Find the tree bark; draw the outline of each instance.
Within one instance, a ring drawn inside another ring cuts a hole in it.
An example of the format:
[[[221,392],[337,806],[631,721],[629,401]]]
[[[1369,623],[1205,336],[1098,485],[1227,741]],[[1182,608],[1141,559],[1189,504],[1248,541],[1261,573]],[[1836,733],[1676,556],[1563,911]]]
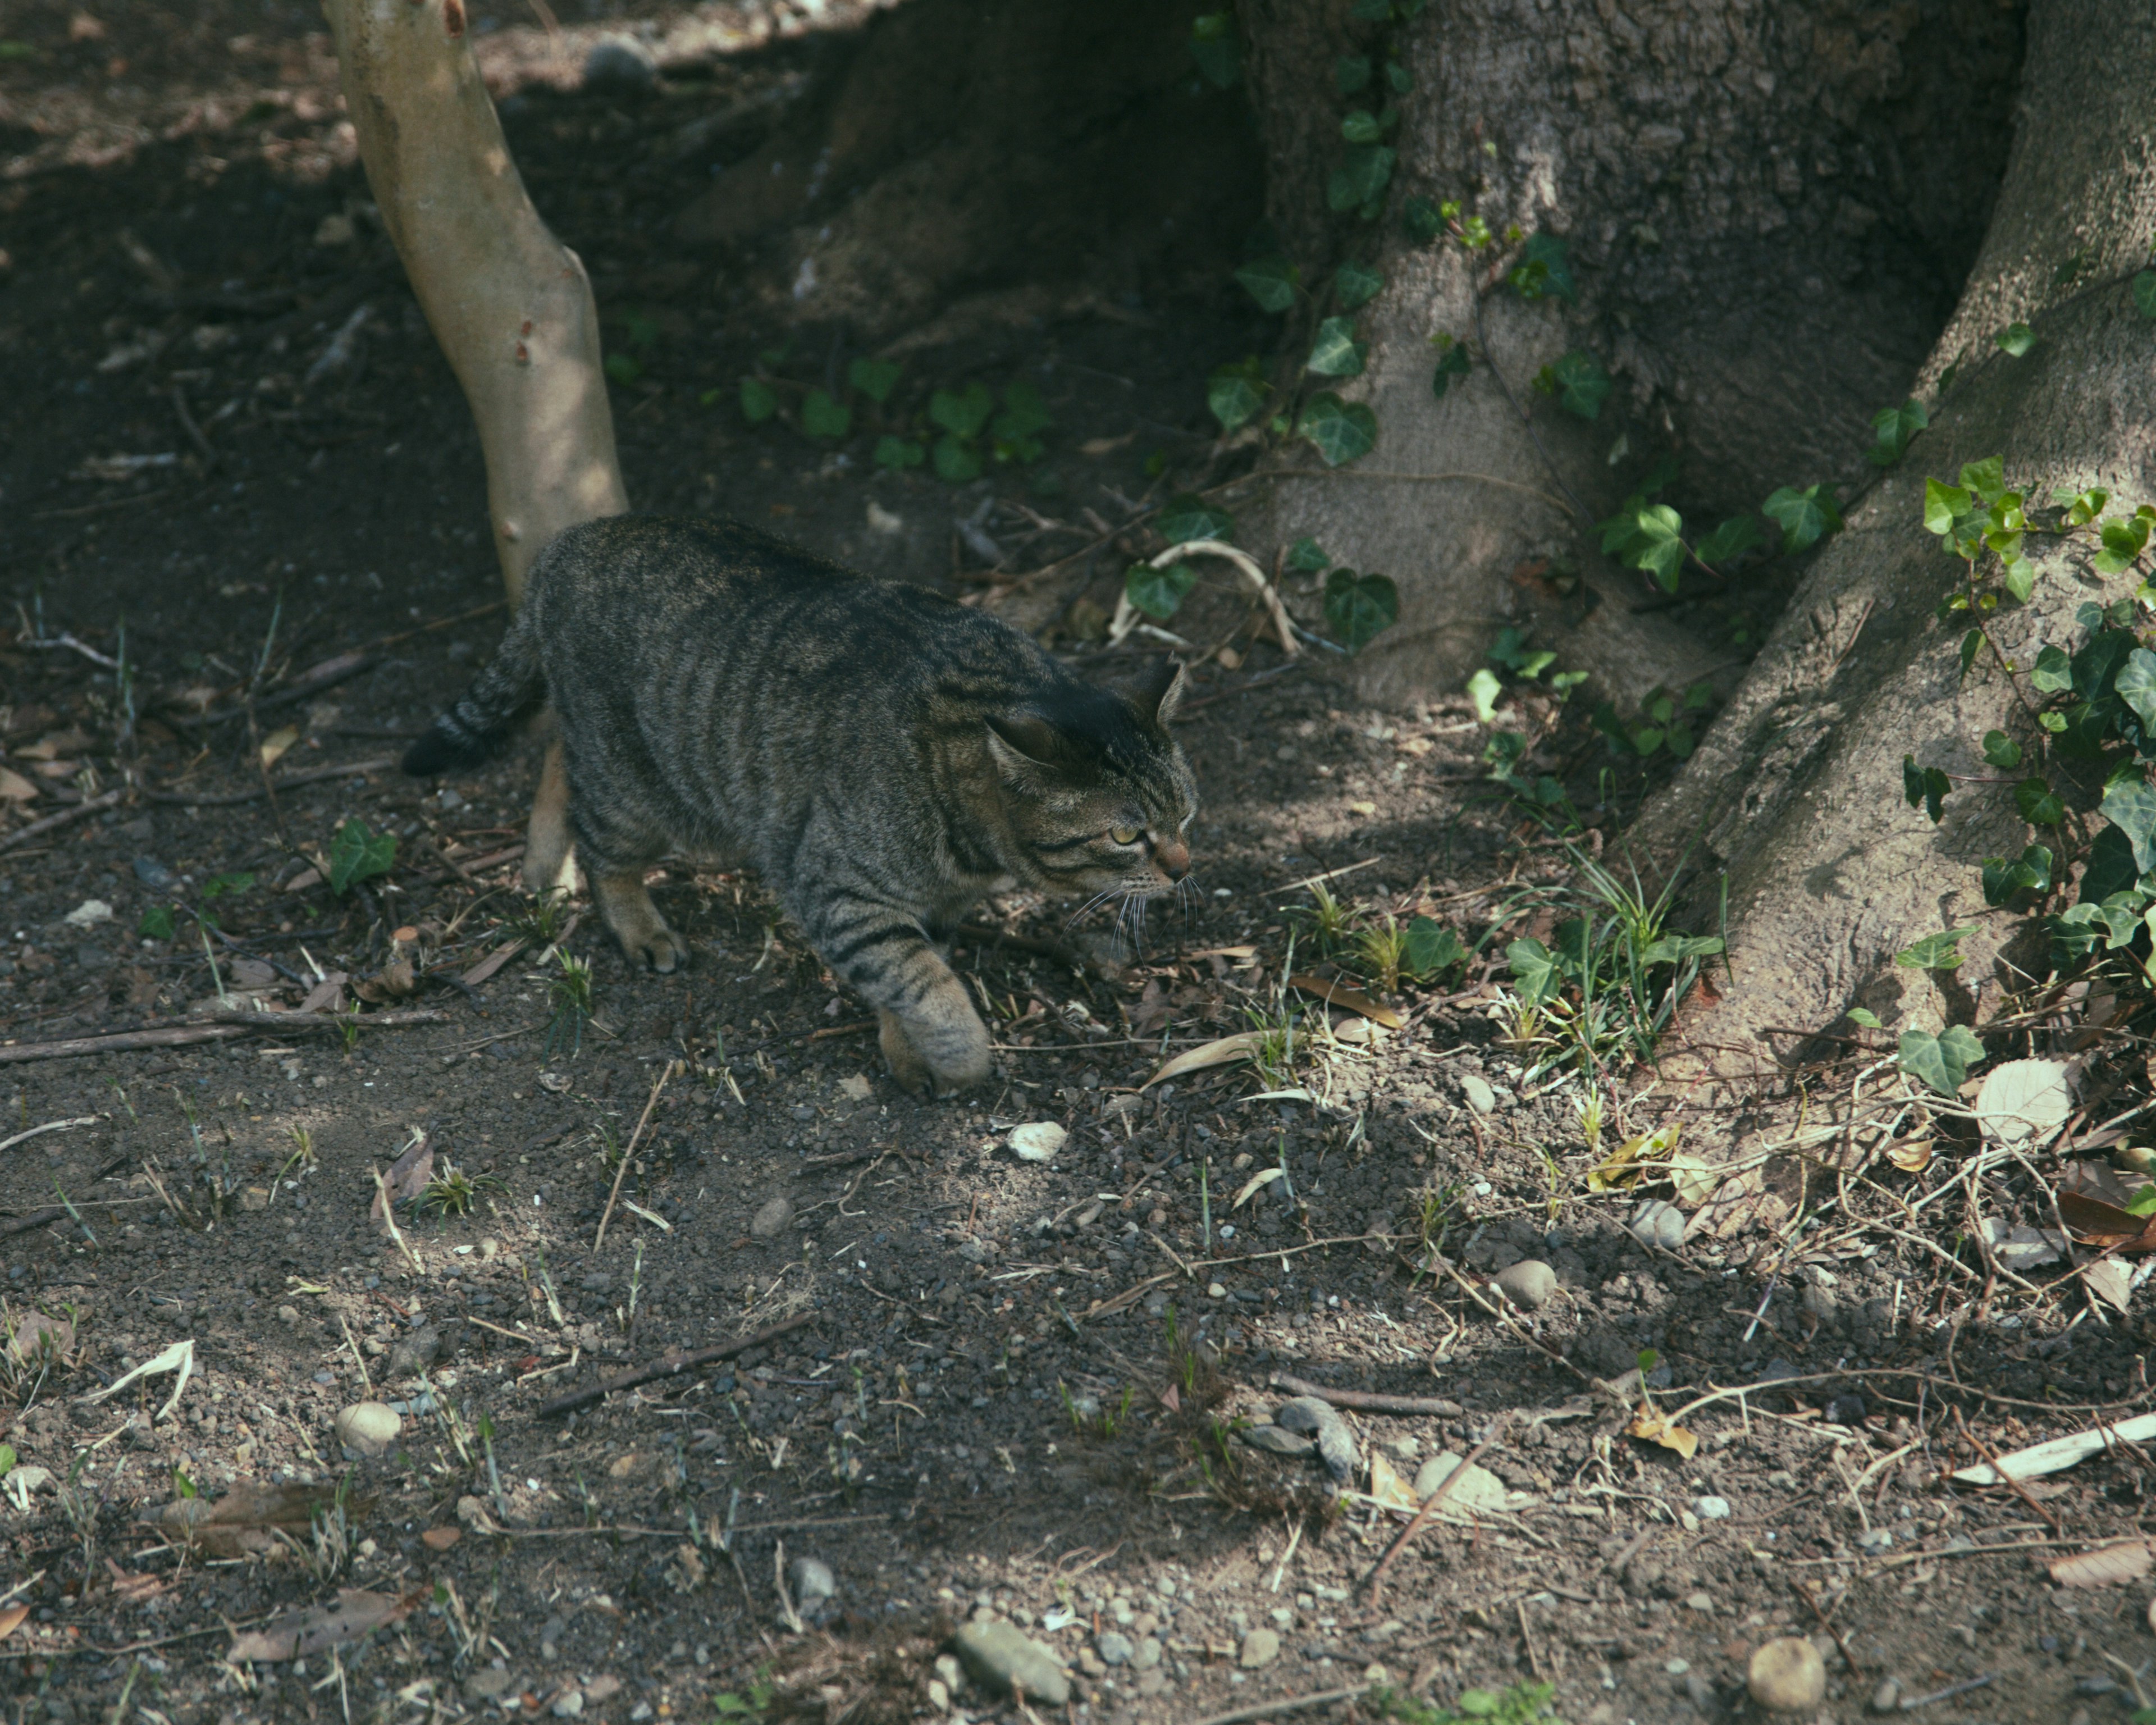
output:
[[[1727,878],[1733,992],[1687,1012],[1678,1075],[1740,1079],[1800,1052],[1802,1031],[1831,1030],[1851,1006],[1866,1006],[1890,1028],[1973,1022],[1987,1001],[2047,970],[2043,930],[2023,917],[1985,911],[1977,875],[1983,856],[2017,855],[2033,839],[2005,781],[1957,786],[1937,827],[1902,798],[1903,756],[1984,782],[2016,779],[1984,762],[1979,739],[1994,727],[2018,739],[2030,763],[2043,762],[2042,735],[1989,654],[1962,677],[1956,648],[1968,620],[1940,621],[1935,609],[1955,588],[1959,564],[1922,525],[1925,476],[1954,480],[1962,463],[2003,454],[2009,484],[2040,502],[2057,485],[2107,487],[2114,517],[2156,497],[2156,368],[2151,368],[2152,324],[2137,311],[2129,281],[2156,227],[2156,126],[2143,95],[2156,72],[2156,17],[2088,0],[2047,0],[2031,12],[2018,129],[1989,232],[1958,309],[1922,369],[1928,381],[1958,365],[1927,430],[1820,556],[1786,616],[1680,777],[1635,829],[1639,849],[1665,865],[1693,845],[1692,865]],[[2007,658],[2025,667],[2041,644],[2076,645],[2077,607],[2132,591],[2135,575],[2107,583],[2090,568],[2086,546],[2036,553],[2041,573],[2027,605],[2004,605],[1988,627]],[[1962,977],[1897,968],[1892,955],[1919,936],[1973,922]],[[2049,762],[2053,781],[2084,812],[2101,796],[2102,768]],[[1996,349],[1991,336],[2013,321],[2033,326],[2036,344],[2019,360]]]
[[[526,193],[469,46],[464,0],[326,0],[346,102],[371,188],[423,309],[467,397],[480,432],[488,475],[490,520],[510,602],[516,603],[531,559],[563,527],[628,508],[615,449],[596,311],[582,262],[547,230]]]
[[[1358,25],[1288,0],[1243,0],[1251,85],[1268,147],[1272,223],[1312,281],[1343,255],[1375,263],[1387,286],[1362,318],[1368,367],[1342,394],[1368,402],[1379,425],[1374,453],[1337,470],[1291,454],[1275,490],[1274,526],[1283,539],[1312,535],[1336,560],[1394,575],[1402,591],[1401,623],[1364,654],[1362,681],[1379,698],[1459,689],[1501,623],[1540,618],[1541,639],[1624,700],[1731,667],[1732,653],[1633,608],[1647,589],[1600,558],[1592,526],[1666,452],[1682,464],[1674,501],[1711,517],[1756,508],[1770,490],[1860,472],[1871,413],[1904,395],[1975,252],[2003,155],[2019,15],[1932,2],[1851,16],[1830,0],[1707,7],[1677,0],[1553,10],[1530,0],[1434,0],[1409,25]],[[1390,48],[1409,80],[1381,228],[1321,221],[1342,112],[1378,98],[1337,96],[1330,86],[1334,56]],[[1566,241],[1578,280],[1576,304],[1491,290],[1487,254],[1403,238],[1399,218],[1409,197]],[[1529,392],[1530,379],[1572,348],[1597,355],[1619,387],[1594,424],[1567,417]],[[1436,398],[1431,340],[1442,335],[1468,343],[1475,369]],[[1526,575],[1539,567],[1579,571],[1587,596],[1554,604]]]

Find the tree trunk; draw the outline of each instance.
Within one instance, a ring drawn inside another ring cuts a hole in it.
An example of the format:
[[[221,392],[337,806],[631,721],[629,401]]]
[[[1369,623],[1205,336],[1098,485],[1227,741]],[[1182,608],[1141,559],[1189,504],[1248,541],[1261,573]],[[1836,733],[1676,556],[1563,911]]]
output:
[[[1929,3],[1878,9],[1856,21],[1830,0],[1697,8],[1676,0],[1556,10],[1529,0],[1433,0],[1410,23],[1358,23],[1288,0],[1243,0],[1250,80],[1269,152],[1269,212],[1294,261],[1317,284],[1342,257],[1376,265],[1386,287],[1361,318],[1368,368],[1339,393],[1375,409],[1377,447],[1358,464],[1329,470],[1303,453],[1276,485],[1273,526],[1284,540],[1311,534],[1337,561],[1393,575],[1402,590],[1401,622],[1363,657],[1365,691],[1383,697],[1459,689],[1500,624],[1541,614],[1541,639],[1620,699],[1731,667],[1732,655],[1667,615],[1635,613],[1648,588],[1601,557],[1593,526],[1666,454],[1681,467],[1671,501],[1712,517],[1754,509],[1776,487],[1835,480],[1859,470],[1871,414],[1905,394],[1976,249],[2005,148],[2005,109],[2020,35],[2014,10]],[[1398,161],[1378,227],[1324,218],[1342,114],[1378,108],[1383,85],[1337,95],[1337,57],[1391,54],[1405,72]],[[1410,198],[1566,242],[1578,298],[1527,300],[1491,281],[1491,252],[1403,236]],[[1593,422],[1566,415],[1529,388],[1538,372],[1573,349],[1595,355],[1619,386]],[[1439,336],[1466,343],[1476,363],[1440,398],[1432,392]],[[1541,571],[1578,572],[1585,590],[1553,603]]]
[[[462,0],[326,0],[346,102],[370,186],[420,304],[465,391],[479,429],[488,474],[490,523],[511,603],[519,601],[526,572],[536,554],[562,528],[628,507],[615,451],[596,310],[581,261],[548,232],[524,190],[469,46]]]
[[[1968,619],[1939,620],[1935,608],[1957,588],[1959,564],[1922,526],[1925,475],[1953,480],[1963,463],[2003,454],[2008,484],[2041,503],[2058,486],[2108,488],[2114,517],[2156,497],[2152,324],[2137,311],[2129,278],[2145,261],[2156,215],[2156,130],[2143,95],[2156,74],[2156,17],[2088,0],[2047,0],[2032,10],[2013,152],[1979,261],[1922,376],[1958,369],[1925,432],[1817,559],[1794,603],[1685,771],[1635,830],[1642,850],[1666,863],[1696,842],[1693,866],[1727,873],[1734,992],[1691,1009],[1684,1024],[1696,1051],[1679,1070],[1738,1078],[1799,1051],[1800,1032],[1830,1029],[1851,1006],[1865,1006],[1890,1027],[1972,1022],[1991,998],[2047,970],[2044,932],[2030,921],[1985,910],[1977,872],[1982,857],[2017,855],[2033,837],[2005,781],[2046,772],[2071,808],[2094,808],[2104,768],[2046,759],[2042,734],[1988,652],[1962,677],[1956,650]],[[2041,572],[2027,605],[2003,604],[1989,630],[2008,660],[2026,669],[2041,644],[2075,645],[2079,606],[2131,593],[2138,575],[2104,581],[2082,543],[2035,553]],[[1897,968],[1892,956],[1919,936],[1969,923],[1964,985],[1948,973]],[[1903,758],[1993,783],[1955,788],[1938,826],[1903,800]],[[2005,775],[1984,762],[1979,739],[1995,728],[2018,740],[2028,764]],[[2016,321],[2033,326],[2035,345],[2018,360],[1994,347],[1994,334]]]

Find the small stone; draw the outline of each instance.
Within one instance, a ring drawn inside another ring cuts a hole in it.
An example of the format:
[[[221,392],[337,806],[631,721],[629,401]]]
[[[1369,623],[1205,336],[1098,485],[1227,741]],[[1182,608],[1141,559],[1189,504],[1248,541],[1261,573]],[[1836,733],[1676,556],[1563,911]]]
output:
[[[1244,1441],[1252,1447],[1274,1454],[1291,1457],[1306,1457],[1316,1450],[1317,1445],[1311,1439],[1286,1430],[1277,1425],[1266,1424],[1246,1428],[1240,1434]]]
[[[1224,1285],[1216,1281],[1209,1283],[1207,1291],[1208,1296],[1216,1300],[1224,1298],[1228,1293]]]
[[[113,907],[106,901],[90,897],[64,916],[62,920],[67,926],[78,928],[86,928],[112,921],[114,917]]]
[[[1669,1675],[1681,1676],[1689,1672],[1691,1669],[1689,1661],[1682,1657],[1674,1657],[1665,1661],[1664,1669]]]
[[[348,1454],[357,1457],[377,1457],[385,1453],[401,1432],[402,1422],[398,1414],[386,1404],[375,1401],[363,1401],[344,1408],[334,1417],[333,1428],[338,1442]]]
[[[506,1669],[489,1667],[475,1672],[465,1681],[466,1693],[481,1699],[491,1699],[504,1693],[511,1686],[512,1676]]]
[[[1530,1312],[1539,1309],[1555,1296],[1558,1286],[1556,1274],[1551,1266],[1540,1260],[1524,1259],[1504,1269],[1494,1278],[1495,1285],[1514,1305]]]
[[[586,85],[625,93],[643,93],[653,90],[657,85],[658,68],[654,57],[641,44],[627,36],[610,35],[595,42],[588,54],[583,70]]]
[[[1638,1207],[1627,1225],[1640,1242],[1674,1252],[1683,1245],[1686,1219],[1677,1206],[1660,1199],[1648,1199]]]
[[[1460,1082],[1464,1096],[1469,1106],[1478,1114],[1486,1116],[1493,1112],[1496,1106],[1496,1091],[1485,1080],[1473,1074],[1464,1073],[1460,1076]]]
[[[784,1232],[792,1223],[795,1213],[790,1199],[782,1195],[770,1199],[757,1210],[751,1222],[750,1232],[757,1240],[772,1240]]]
[[[1902,1686],[1895,1677],[1888,1676],[1882,1680],[1874,1690],[1869,1702],[1871,1711],[1878,1714],[1891,1714],[1898,1712]]]
[[[797,1605],[805,1608],[815,1603],[831,1599],[835,1595],[835,1579],[830,1568],[820,1560],[808,1556],[796,1558],[790,1567],[790,1577]]]
[[[1882,1553],[1891,1548],[1894,1543],[1894,1536],[1890,1530],[1881,1527],[1866,1530],[1859,1534],[1856,1543],[1860,1549],[1870,1553]]]
[[[277,1307],[276,1316],[280,1322],[288,1327],[295,1327],[300,1322],[300,1315],[295,1307],[286,1303]]]
[[[841,1080],[839,1088],[841,1094],[848,1099],[855,1101],[865,1101],[870,1099],[874,1091],[870,1080],[864,1074],[854,1073]]]
[[[1005,1621],[975,1622],[963,1626],[953,1640],[957,1656],[978,1681],[999,1694],[1013,1694],[1021,1690],[1026,1697],[1060,1707],[1070,1699],[1070,1681],[1053,1653]]]
[[[1686,1596],[1684,1603],[1689,1609],[1703,1613],[1712,1613],[1714,1609],[1714,1601],[1712,1596],[1704,1592],[1697,1591]]]
[[[1038,1122],[1017,1126],[1010,1131],[1008,1142],[1014,1153],[1022,1160],[1037,1163],[1050,1162],[1063,1147],[1069,1137],[1066,1129],[1054,1122]]]
[[[927,1686],[929,1698],[932,1707],[938,1712],[947,1712],[951,1704],[950,1691],[940,1677],[930,1679]]]
[[[584,1709],[584,1697],[581,1690],[572,1687],[555,1700],[551,1711],[554,1717],[566,1718],[579,1717]]]
[[[1789,1636],[1768,1640],[1753,1653],[1748,1671],[1748,1689],[1756,1703],[1769,1712],[1807,1712],[1819,1707],[1825,1697],[1826,1676],[1824,1662],[1817,1649],[1805,1638]]]
[[[1277,1631],[1261,1627],[1250,1630],[1243,1639],[1239,1656],[1239,1665],[1245,1669],[1258,1669],[1269,1666],[1278,1658],[1281,1648]]]
[[[1109,1666],[1120,1666],[1130,1663],[1135,1653],[1135,1645],[1132,1638],[1118,1630],[1108,1630],[1101,1633],[1096,1639],[1096,1644],[1099,1656]]]
[[[412,1376],[428,1370],[435,1362],[442,1349],[444,1338],[441,1331],[429,1324],[409,1334],[396,1343],[390,1352],[385,1371],[392,1379]]]
[[[1142,1671],[1150,1670],[1158,1665],[1163,1656],[1163,1644],[1155,1637],[1148,1635],[1142,1638],[1137,1643],[1131,1661],[1133,1668]]]
[[[1728,1518],[1732,1513],[1732,1506],[1727,1499],[1717,1496],[1706,1496],[1695,1500],[1693,1508],[1701,1519],[1708,1521]]]
[[[1322,1459],[1334,1478],[1343,1484],[1354,1476],[1358,1454],[1353,1436],[1337,1410],[1317,1397],[1297,1397],[1282,1404],[1275,1415],[1275,1424],[1293,1433],[1300,1433],[1313,1438]]]

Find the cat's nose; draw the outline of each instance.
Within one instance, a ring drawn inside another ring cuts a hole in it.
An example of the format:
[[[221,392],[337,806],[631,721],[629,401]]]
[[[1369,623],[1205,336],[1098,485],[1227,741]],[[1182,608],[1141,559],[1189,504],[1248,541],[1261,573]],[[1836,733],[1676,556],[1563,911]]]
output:
[[[1156,848],[1154,856],[1160,867],[1172,882],[1180,881],[1189,872],[1191,860],[1188,846],[1180,840],[1172,840]]]

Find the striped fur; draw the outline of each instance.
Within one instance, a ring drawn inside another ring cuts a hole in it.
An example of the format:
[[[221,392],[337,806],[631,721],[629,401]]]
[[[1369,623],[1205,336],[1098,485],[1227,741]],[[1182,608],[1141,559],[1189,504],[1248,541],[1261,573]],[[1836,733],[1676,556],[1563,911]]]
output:
[[[669,854],[740,856],[752,863],[831,968],[877,1009],[890,1070],[916,1092],[944,1091],[979,1081],[990,1070],[987,1032],[937,945],[990,887],[1013,880],[1060,895],[1141,899],[1169,891],[1190,866],[1185,832],[1197,804],[1188,764],[1166,729],[1183,684],[1171,665],[1128,695],[1089,685],[1007,624],[916,588],[865,579],[734,522],[619,516],[569,529],[534,564],[523,604],[493,663],[406,757],[406,771],[428,774],[483,760],[546,701],[557,711],[567,782],[567,828],[605,919],[632,958],[670,972],[687,953],[644,890],[644,870]]]

